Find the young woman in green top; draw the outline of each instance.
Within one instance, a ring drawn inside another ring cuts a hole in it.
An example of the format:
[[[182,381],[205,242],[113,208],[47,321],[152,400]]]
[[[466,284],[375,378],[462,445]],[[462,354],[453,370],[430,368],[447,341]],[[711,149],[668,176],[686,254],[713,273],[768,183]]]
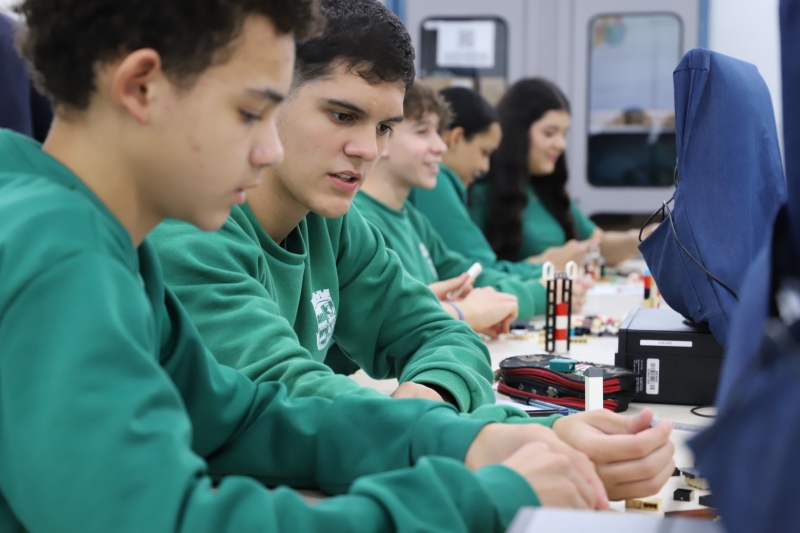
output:
[[[608,264],[616,264],[634,255],[638,244],[638,229],[627,232],[605,232],[588,219],[570,199],[566,187],[568,175],[565,158],[566,135],[570,125],[570,108],[567,99],[556,85],[542,78],[523,79],[511,87],[498,106],[499,119],[504,134],[486,178],[472,188],[471,215],[482,227],[494,250],[501,259],[536,262],[551,261],[561,263],[564,257],[585,253],[587,245],[597,245]],[[654,228],[647,228],[646,234]]]

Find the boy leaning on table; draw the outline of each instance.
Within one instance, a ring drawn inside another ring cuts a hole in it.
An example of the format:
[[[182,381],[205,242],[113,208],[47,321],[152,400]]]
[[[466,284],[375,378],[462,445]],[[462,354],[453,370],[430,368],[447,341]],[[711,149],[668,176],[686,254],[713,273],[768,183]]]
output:
[[[426,397],[447,398],[465,412],[478,409],[477,417],[504,420],[508,413],[490,406],[495,400],[486,375],[491,373],[485,346],[463,325],[447,316],[429,290],[405,275],[396,254],[387,251],[380,234],[354,210],[348,210],[358,187],[369,176],[394,129],[402,128],[404,88],[414,79],[413,54],[408,33],[397,18],[376,0],[324,0],[321,5],[328,25],[323,33],[298,45],[295,78],[286,102],[277,111],[278,132],[286,154],[281,164],[262,172],[263,183],[251,191],[246,204],[235,207],[220,232],[203,233],[184,223],[169,221],[154,231],[154,242],[165,267],[165,278],[181,300],[214,356],[223,363],[238,368],[256,382],[284,382],[290,397],[319,396],[334,398],[349,393],[375,397],[380,395],[331,370],[331,359],[353,359],[375,377],[399,376],[401,384],[393,396],[398,398],[429,388]],[[668,431],[662,428],[621,439],[634,447],[595,446],[575,437],[567,442],[591,456],[603,474],[612,495],[643,494],[671,473]],[[554,423],[557,433],[564,435],[571,424],[586,424],[594,438],[605,432],[616,433],[625,419],[606,412]],[[330,296],[325,317],[337,313],[326,343],[319,343],[315,296],[327,289]],[[362,175],[354,187],[341,188],[331,174],[355,169]],[[642,469],[629,462],[646,460]],[[555,419],[539,421],[550,427]],[[633,425],[646,429],[643,419]],[[618,434],[610,439],[619,444]]]
[[[165,217],[180,218],[209,231],[221,227],[234,203],[241,203],[264,169],[282,160],[272,114],[290,85],[295,36],[304,37],[317,25],[316,6],[311,0],[26,0],[19,8],[29,27],[20,44],[56,105],[57,116],[44,146],[8,131],[0,132],[0,436],[0,532],[219,531],[407,531],[413,529],[479,531],[502,531],[519,505],[606,506],[605,491],[586,455],[569,446],[592,447],[597,429],[579,420],[557,420],[554,430],[535,425],[488,424],[460,416],[447,404],[415,400],[393,401],[355,397],[288,399],[281,384],[255,385],[242,374],[214,362],[179,303],[163,284],[158,261],[145,236]],[[668,426],[637,432],[650,421],[642,419],[596,419],[616,425],[604,439],[625,439],[644,459],[625,458],[629,468],[659,452],[645,453],[645,435],[668,434]],[[266,490],[263,486],[321,487],[332,493],[349,493],[310,507],[291,489]]]

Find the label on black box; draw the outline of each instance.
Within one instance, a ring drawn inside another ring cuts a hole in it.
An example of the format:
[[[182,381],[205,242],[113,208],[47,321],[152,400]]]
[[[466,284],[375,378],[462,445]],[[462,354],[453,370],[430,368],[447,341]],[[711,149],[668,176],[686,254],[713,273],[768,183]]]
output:
[[[680,347],[691,348],[693,344],[692,341],[661,340],[640,340],[640,346],[657,346],[676,347]]]
[[[646,368],[646,385],[645,392],[649,395],[658,395],[659,391],[659,381],[660,359],[647,359]]]

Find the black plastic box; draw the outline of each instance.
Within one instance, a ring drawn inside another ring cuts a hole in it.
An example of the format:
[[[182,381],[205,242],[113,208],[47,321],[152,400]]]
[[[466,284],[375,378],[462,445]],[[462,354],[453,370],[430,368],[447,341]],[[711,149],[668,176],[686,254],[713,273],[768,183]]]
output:
[[[688,323],[681,315],[670,309],[634,308],[620,327],[615,365],[631,369],[636,377],[636,394],[634,401],[646,403],[661,403],[691,405],[713,405],[723,358],[723,349],[707,328]]]

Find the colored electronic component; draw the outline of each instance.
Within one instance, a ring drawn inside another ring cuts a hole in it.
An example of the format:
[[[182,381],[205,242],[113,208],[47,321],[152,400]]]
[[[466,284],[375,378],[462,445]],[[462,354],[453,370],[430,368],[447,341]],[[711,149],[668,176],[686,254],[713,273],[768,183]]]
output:
[[[570,372],[574,371],[576,362],[575,360],[569,359],[553,358],[549,363],[549,369],[554,371],[565,372]]]
[[[681,501],[688,502],[692,501],[693,494],[694,490],[679,488],[674,491],[673,496],[674,501]]]

